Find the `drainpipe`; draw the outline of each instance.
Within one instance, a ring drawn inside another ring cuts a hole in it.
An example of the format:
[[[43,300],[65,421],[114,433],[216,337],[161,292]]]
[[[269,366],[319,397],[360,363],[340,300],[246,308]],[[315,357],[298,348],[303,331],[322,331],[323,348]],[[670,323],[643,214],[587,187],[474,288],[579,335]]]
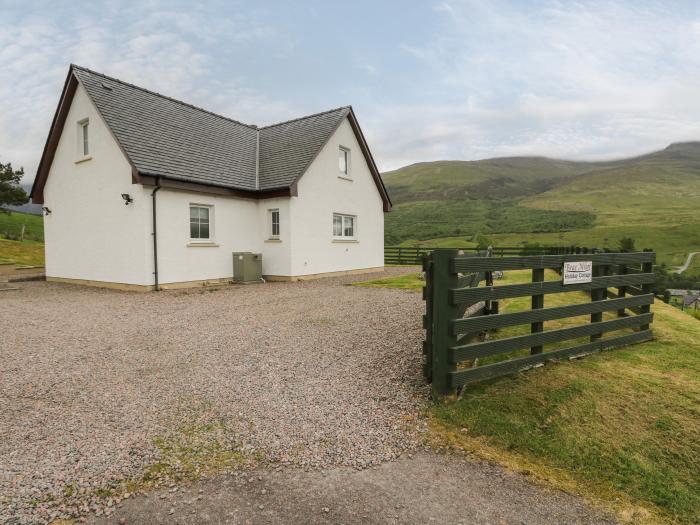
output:
[[[160,178],[156,178],[156,186],[152,192],[152,234],[153,240],[154,276],[154,287],[156,291],[160,291],[159,285],[158,268],[157,245],[157,228],[156,199],[156,194],[160,189]]]

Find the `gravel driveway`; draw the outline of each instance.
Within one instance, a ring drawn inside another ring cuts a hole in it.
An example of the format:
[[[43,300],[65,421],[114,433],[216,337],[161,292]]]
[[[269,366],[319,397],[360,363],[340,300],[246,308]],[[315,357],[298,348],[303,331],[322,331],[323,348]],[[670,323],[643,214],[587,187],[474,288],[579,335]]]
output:
[[[2,365],[0,381],[0,522],[27,523],[100,507],[93,493],[108,494],[103,487],[138,475],[163,454],[153,440],[180,445],[178,438],[200,440],[220,451],[222,440],[246,456],[309,467],[328,466],[364,467],[392,459],[416,447],[415,423],[428,393],[421,380],[420,355],[422,301],[419,294],[404,291],[345,286],[353,277],[304,282],[225,287],[212,292],[202,290],[140,294],[40,282],[20,284],[20,289],[0,295],[0,358]],[[403,269],[388,269],[384,274],[407,272]]]
[[[576,498],[534,487],[523,478],[485,464],[441,457],[418,450],[425,424],[421,417],[429,395],[421,375],[421,294],[399,290],[346,286],[349,282],[378,276],[358,276],[306,282],[227,287],[220,289],[139,294],[40,282],[20,283],[20,289],[0,295],[0,524],[40,523],[80,515],[110,523],[338,523],[362,523],[446,521],[476,523],[602,523],[608,519]],[[193,484],[174,484],[218,473],[223,469],[232,474]],[[134,498],[128,493],[159,485],[161,491]],[[382,276],[417,270],[389,268]],[[402,456],[401,461],[376,465]]]

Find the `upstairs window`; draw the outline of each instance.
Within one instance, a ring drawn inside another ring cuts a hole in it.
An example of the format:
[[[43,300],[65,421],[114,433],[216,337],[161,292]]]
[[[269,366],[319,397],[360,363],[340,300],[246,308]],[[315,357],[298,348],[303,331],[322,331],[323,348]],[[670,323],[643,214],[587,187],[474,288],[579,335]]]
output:
[[[336,239],[352,240],[356,238],[356,217],[352,215],[338,214],[333,214],[333,237]]]
[[[349,178],[350,174],[350,150],[346,148],[341,146],[339,149],[339,176]]]
[[[193,240],[211,240],[211,230],[210,225],[211,207],[200,205],[190,205],[190,238]]]
[[[90,149],[89,148],[89,119],[84,119],[78,122],[78,137],[77,135],[78,149],[77,147],[79,157],[85,157],[89,156]]]
[[[280,235],[280,214],[279,209],[271,209],[269,212],[270,239],[279,239]]]

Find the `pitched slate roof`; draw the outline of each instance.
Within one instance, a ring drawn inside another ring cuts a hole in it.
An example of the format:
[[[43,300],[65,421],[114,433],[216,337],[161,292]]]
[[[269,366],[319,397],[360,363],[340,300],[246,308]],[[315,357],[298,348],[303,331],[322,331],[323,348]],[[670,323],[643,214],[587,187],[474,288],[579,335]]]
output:
[[[305,171],[333,133],[350,112],[350,107],[342,107],[336,109],[260,128],[260,160],[259,175],[260,189],[269,189],[289,186]]]
[[[209,183],[248,190],[256,190],[256,128],[161,95],[74,65],[72,71],[86,91],[129,159],[140,174],[166,177],[195,182]]]
[[[261,128],[243,123],[79,66],[71,65],[44,149],[31,193],[33,203],[43,203],[43,190],[62,130],[78,84],[82,85],[117,141],[132,167],[133,183],[155,184],[184,189],[260,198],[282,195],[296,196],[296,183],[346,117],[353,130],[387,211],[391,210],[391,202],[351,106],[347,106]]]

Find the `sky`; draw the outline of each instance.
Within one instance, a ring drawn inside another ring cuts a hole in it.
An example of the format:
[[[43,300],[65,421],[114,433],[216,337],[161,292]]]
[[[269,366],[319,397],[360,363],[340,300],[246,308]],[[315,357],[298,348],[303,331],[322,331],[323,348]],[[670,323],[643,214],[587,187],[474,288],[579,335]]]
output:
[[[129,2],[0,0],[0,162],[25,167],[27,182],[34,177],[70,63],[75,63],[248,123],[262,125],[351,104],[382,172],[416,162],[449,159],[471,160],[508,155],[534,155],[591,160],[624,157],[660,149],[675,141],[700,140],[700,2],[468,0],[428,1],[384,0],[215,1],[209,2],[150,0]]]

